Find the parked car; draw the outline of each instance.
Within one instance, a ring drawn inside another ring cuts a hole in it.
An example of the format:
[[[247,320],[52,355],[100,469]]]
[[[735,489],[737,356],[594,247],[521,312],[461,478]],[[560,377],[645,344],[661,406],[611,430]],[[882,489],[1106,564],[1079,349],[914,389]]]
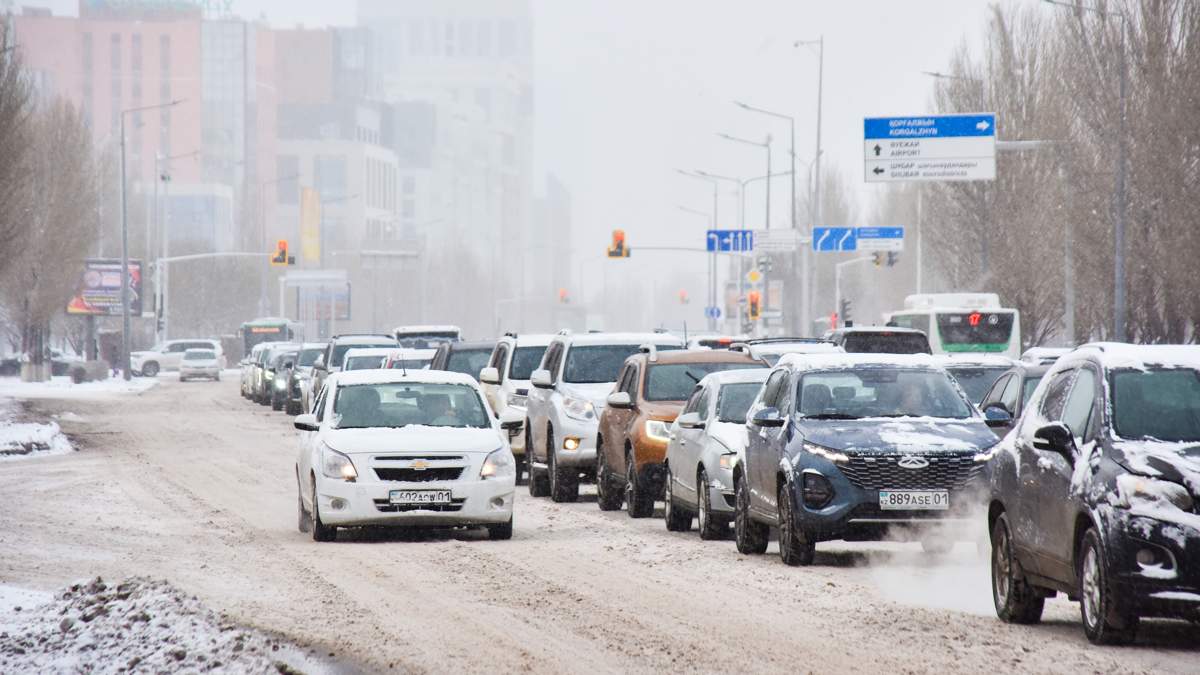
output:
[[[927,335],[922,331],[917,329],[887,326],[883,327],[860,327],[856,326],[839,328],[828,332],[825,337],[842,348],[846,353],[931,354],[932,352]]]
[[[346,371],[383,368],[386,361],[397,349],[393,347],[356,347],[347,351],[343,358],[342,371]]]
[[[786,356],[775,366],[748,413],[748,439],[744,461],[735,466],[735,540],[741,553],[762,553],[766,550],[769,527],[778,526],[782,561],[790,565],[811,565],[817,542],[829,540],[872,540],[887,537],[919,539],[928,552],[941,553],[954,543],[949,525],[965,523],[986,501],[986,487],[980,477],[989,451],[997,440],[948,374],[929,357],[916,355],[849,354]]]
[[[671,477],[665,462],[670,427],[699,381],[709,374],[728,370],[766,367],[762,363],[743,353],[726,350],[687,350],[660,352],[652,345],[646,345],[641,352],[626,359],[600,417],[596,444],[597,452],[596,477],[599,509],[616,511],[625,502],[630,518],[651,517],[656,501],[664,498],[664,486],[670,485]],[[690,525],[692,514],[684,509],[667,507],[668,526],[674,530],[683,530],[684,519]]]
[[[1008,357],[992,354],[977,354],[965,353],[937,355],[933,358],[948,371],[973,403],[978,406],[999,377],[1017,364]]]
[[[392,332],[400,347],[415,349],[434,349],[439,345],[445,342],[455,342],[461,340],[461,328],[451,325],[406,325],[396,327]]]
[[[1080,601],[1084,632],[1094,644],[1118,644],[1133,641],[1142,617],[1168,617],[1200,621],[1200,418],[1200,347],[1087,344],[1058,359],[1028,402],[1029,409],[994,457],[988,521],[992,544],[992,588],[997,617],[1009,623],[1039,622],[1045,599],[1061,592]]]
[[[1037,365],[1053,365],[1058,358],[1072,351],[1071,347],[1031,347],[1023,352],[1020,359],[1021,362]]]
[[[255,386],[255,379],[257,376],[257,369],[263,356],[263,352],[271,345],[277,343],[267,342],[263,342],[253,346],[249,354],[244,357],[240,363],[241,372],[240,376],[241,382],[241,395],[248,399],[252,398],[252,392]]]
[[[439,345],[430,365],[430,370],[441,370],[465,374],[477,379],[480,371],[488,365],[498,341],[493,341],[447,342]]]
[[[774,366],[784,354],[804,354],[841,353],[845,350],[828,340],[815,338],[791,337],[776,337],[750,339],[732,344],[729,349],[745,353],[769,366]]]
[[[749,338],[746,336],[732,336],[715,333],[704,333],[696,334],[689,334],[686,346],[687,349],[730,349],[733,345],[746,342]]]
[[[400,348],[390,350],[389,355],[383,365],[384,368],[390,369],[413,370],[429,370],[436,351],[435,349]]]
[[[274,356],[269,367],[270,385],[268,395],[272,409],[276,411],[283,411],[287,401],[291,373],[299,356],[299,344],[293,348],[281,351]]]
[[[1000,376],[985,395],[979,406],[985,417],[986,424],[1001,438],[1009,432],[1024,412],[1026,404],[1050,367],[1049,365],[1035,365],[1019,362]]]
[[[522,419],[518,427],[510,429],[510,445],[517,462],[517,478],[519,483],[523,474],[527,469],[524,424],[531,373],[538,367],[553,335],[529,335],[509,333],[498,340],[487,366],[479,371],[479,380],[489,404],[501,416],[511,409],[512,414]]]
[[[331,374],[316,401],[314,412],[296,417],[295,426],[300,432],[300,448],[296,466],[299,529],[318,541],[333,541],[340,527],[385,526],[434,526],[485,527],[491,539],[508,539],[512,537],[515,482],[514,462],[501,421],[494,417],[477,384],[468,376],[440,371],[405,371],[378,369]]]
[[[311,342],[302,344],[292,368],[286,372],[287,390],[284,407],[287,414],[296,415],[307,409],[307,399],[310,389],[312,366],[325,349],[327,343]]]
[[[276,383],[276,373],[281,369],[284,362],[289,359],[294,359],[299,347],[298,343],[273,343],[263,352],[260,365],[256,373],[255,386],[253,400],[261,404],[274,406],[278,399],[280,407],[276,410],[282,410],[282,395],[284,391],[285,382]]]
[[[396,340],[393,336],[372,334],[348,334],[333,337],[328,343],[325,351],[314,363],[312,370],[312,380],[311,387],[314,400],[328,375],[338,372],[342,369],[344,354],[352,348],[379,347],[398,347]]]
[[[131,352],[130,357],[130,365],[133,373],[152,378],[162,371],[178,371],[184,354],[189,349],[208,349],[216,352],[221,368],[225,366],[222,346],[220,340],[212,339],[180,339],[166,341],[148,350]]]
[[[184,352],[179,368],[179,378],[181,382],[191,379],[200,378],[210,379],[218,382],[220,378],[221,366],[217,353],[211,349],[202,349],[192,348]]]
[[[695,513],[700,537],[706,540],[724,538],[734,514],[735,500],[733,470],[743,457],[746,443],[746,414],[770,372],[764,368],[724,371],[705,376],[691,393],[682,411],[670,428],[666,460],[671,475],[669,504],[672,512]]]
[[[578,497],[578,487],[581,476],[588,479],[594,478],[599,417],[605,408],[607,394],[611,391],[627,357],[638,352],[641,345],[649,344],[660,350],[681,349],[684,343],[680,338],[664,333],[599,333],[573,334],[565,331],[555,336],[547,348],[538,369],[531,374],[531,386],[527,400],[525,428],[525,446],[530,470],[529,489],[531,495],[537,497],[551,496],[555,501],[575,501]]]

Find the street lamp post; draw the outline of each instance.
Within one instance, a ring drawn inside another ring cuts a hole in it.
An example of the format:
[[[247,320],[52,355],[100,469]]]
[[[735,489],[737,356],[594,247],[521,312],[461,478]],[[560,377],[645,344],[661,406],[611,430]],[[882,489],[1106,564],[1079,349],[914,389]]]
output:
[[[719,137],[735,142],[764,148],[766,152],[766,173],[769,177],[772,172],[771,147],[771,135],[767,134],[763,143],[723,133],[718,133]],[[765,182],[766,188],[764,224],[764,229],[770,230],[770,179]],[[769,292],[763,292],[762,310],[765,312],[769,307]],[[765,271],[763,277],[763,290],[769,290]],[[764,326],[766,321],[764,318]]]
[[[813,190],[812,221],[809,234],[812,235],[812,229],[820,225],[822,212],[821,168],[822,146],[823,78],[824,41],[822,35],[816,40],[798,40],[793,43],[793,47],[816,47],[818,52],[818,75],[816,127],[815,172],[815,186]],[[804,252],[805,265],[809,275],[809,280],[802,318],[805,323],[803,332],[807,332],[811,326],[812,310],[816,299],[815,294],[817,276],[812,252],[809,247],[805,247]]]
[[[697,169],[696,174],[718,181],[725,181],[734,183],[738,188],[739,207],[738,222],[739,229],[745,231],[744,188],[744,181],[738,178],[715,174]],[[712,282],[712,306],[717,307],[720,300],[720,295],[716,279],[716,270],[718,263],[717,254],[714,250],[710,263],[713,269]],[[740,297],[741,291],[741,285],[742,267],[744,256],[737,256],[737,272]],[[709,322],[715,324],[715,319]]]
[[[122,258],[122,283],[121,290],[122,312],[122,351],[121,356],[124,381],[131,381],[130,362],[130,339],[131,327],[130,304],[130,288],[126,183],[126,128],[125,121],[128,114],[149,110],[175,106],[182,102],[182,98],[171,101],[153,105],[136,107],[120,111],[120,162],[121,184],[120,191]]]
[[[716,307],[716,290],[715,283],[716,251],[709,256],[708,265],[708,275],[707,302],[705,312],[708,330],[712,331],[716,329],[716,320],[708,315],[708,307]],[[718,225],[719,180],[714,177],[699,171],[688,171],[681,169],[675,170],[682,175],[707,181],[713,186],[713,202],[711,218],[711,229],[716,229]]]
[[[169,185],[171,178],[169,166],[171,160],[192,157],[200,154],[199,150],[166,157],[155,156],[155,187],[154,204],[156,227],[159,239],[159,263],[155,266],[157,299],[156,310],[158,317],[156,324],[157,342],[161,344],[169,335],[168,327],[169,321],[167,310],[169,294],[169,275],[167,263],[163,262],[169,257]],[[159,206],[158,183],[163,182],[163,207]],[[168,167],[166,171],[159,169],[164,161]],[[149,237],[147,237],[147,258],[149,258]]]

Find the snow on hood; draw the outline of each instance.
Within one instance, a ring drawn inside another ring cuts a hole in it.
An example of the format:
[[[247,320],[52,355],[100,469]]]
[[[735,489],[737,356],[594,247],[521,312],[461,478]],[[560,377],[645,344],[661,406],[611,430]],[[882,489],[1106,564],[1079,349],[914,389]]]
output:
[[[615,383],[597,383],[581,384],[563,383],[560,387],[561,393],[565,396],[584,399],[592,402],[596,409],[597,415],[607,405],[606,400],[608,395],[612,390]]]
[[[410,425],[402,428],[329,429],[324,432],[324,441],[335,450],[348,455],[419,451],[423,453],[451,452],[470,453],[483,453],[490,452],[504,445],[504,440],[492,428],[463,428],[433,427],[421,425]]]
[[[1154,478],[1160,478],[1186,486],[1192,494],[1200,496],[1200,443],[1184,443],[1147,440],[1134,441],[1121,439],[1114,440],[1112,458],[1133,473]]]
[[[888,418],[853,420],[800,420],[800,427],[805,440],[832,449],[910,452],[965,451],[977,451],[995,445],[996,437],[985,424],[975,418],[960,420],[937,418],[919,418],[897,419]]]

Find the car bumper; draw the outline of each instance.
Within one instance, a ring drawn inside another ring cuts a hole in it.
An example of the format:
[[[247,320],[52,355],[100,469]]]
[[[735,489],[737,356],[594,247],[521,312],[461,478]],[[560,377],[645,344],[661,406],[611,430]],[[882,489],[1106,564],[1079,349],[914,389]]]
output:
[[[596,460],[596,450],[595,443],[598,430],[598,421],[594,419],[590,421],[582,421],[563,416],[559,425],[555,427],[554,432],[557,460],[560,466],[583,467],[593,468]],[[574,449],[568,449],[572,441],[578,444]]]
[[[180,377],[207,377],[214,378],[220,375],[220,368],[216,366],[211,367],[199,368],[190,368],[184,367],[179,370]]]
[[[709,500],[710,512],[715,515],[720,515],[732,517],[735,510],[735,496],[732,469],[722,469],[717,467],[707,471],[709,482],[705,487],[709,493]]]
[[[342,526],[463,526],[507,523],[512,516],[515,487],[515,478],[470,481],[403,483],[399,482],[379,483],[352,483],[324,479],[318,480],[317,497],[322,521],[327,525]],[[451,489],[453,503],[445,507],[419,507],[412,510],[399,510],[389,503],[389,491],[401,489],[427,490],[440,489]]]
[[[1109,529],[1107,547],[1110,570],[1114,570],[1113,578],[1134,597],[1139,613],[1148,616],[1186,617],[1200,620],[1200,529],[1183,524],[1118,511]],[[1157,564],[1145,565],[1138,562],[1137,554],[1144,549],[1151,551]]]

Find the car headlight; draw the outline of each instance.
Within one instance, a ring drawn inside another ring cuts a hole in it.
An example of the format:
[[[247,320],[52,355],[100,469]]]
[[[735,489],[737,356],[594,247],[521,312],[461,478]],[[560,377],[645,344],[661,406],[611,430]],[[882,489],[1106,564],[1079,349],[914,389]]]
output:
[[[845,454],[832,449],[817,445],[813,443],[805,441],[802,448],[809,453],[823,458],[835,463],[844,463],[849,461],[849,457]]]
[[[583,399],[566,396],[563,399],[563,408],[566,415],[575,419],[583,421],[588,421],[595,418],[595,407],[592,402]]]
[[[1117,477],[1116,481],[1118,497],[1120,505],[1127,508],[1138,506],[1154,507],[1169,504],[1181,510],[1191,512],[1195,502],[1185,486],[1170,481],[1128,474],[1122,474]]]
[[[668,423],[657,420],[648,420],[645,424],[645,434],[649,438],[666,442],[670,440]]]
[[[349,482],[355,481],[358,475],[356,470],[352,462],[349,457],[326,446],[322,452],[322,471],[325,476],[329,478],[345,480]]]
[[[508,393],[506,401],[507,406],[525,408],[527,404],[527,395],[514,393]]]
[[[480,473],[480,479],[501,478],[515,476],[515,462],[511,452],[506,448],[499,448],[488,455],[483,464]]]
[[[282,390],[286,388],[287,381],[282,378],[275,378],[273,384],[274,388]]]
[[[997,442],[985,450],[977,454],[973,457],[973,461],[979,463],[985,463],[990,461],[998,455],[1001,449],[1001,443]]]
[[[729,452],[718,457],[718,464],[721,469],[732,470],[736,464],[737,456],[735,452]]]

